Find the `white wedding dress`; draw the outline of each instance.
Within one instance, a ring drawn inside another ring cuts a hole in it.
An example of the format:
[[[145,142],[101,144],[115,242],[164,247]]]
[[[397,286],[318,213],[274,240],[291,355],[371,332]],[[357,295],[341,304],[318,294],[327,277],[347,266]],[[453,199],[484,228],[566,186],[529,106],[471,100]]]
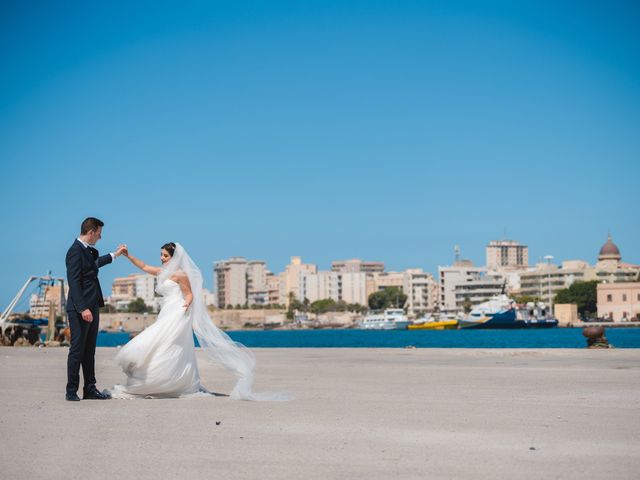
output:
[[[156,321],[120,349],[115,359],[117,363],[128,376],[125,385],[116,385],[111,393],[114,398],[130,398],[139,396],[155,398],[168,397],[178,397],[206,391],[201,386],[196,358],[191,319],[184,307],[184,299],[179,285],[171,279],[166,279],[156,290],[162,297],[162,306]]]
[[[229,397],[233,399],[260,401],[285,401],[294,398],[286,392],[272,392],[256,393],[252,390],[255,367],[255,359],[252,352],[241,344],[233,341],[227,334],[215,326],[209,315],[203,299],[203,278],[200,270],[178,242],[173,257],[159,269],[157,292],[163,297],[162,306],[156,321],[120,349],[115,359],[128,378],[124,384],[114,386],[110,393],[113,398],[154,398],[181,397],[195,395],[214,395],[201,387],[193,336],[194,332],[200,345],[209,358],[223,365],[235,375],[237,381]],[[186,274],[190,282],[193,298],[191,305],[188,309],[183,308],[184,300],[181,288],[171,277],[177,273]]]

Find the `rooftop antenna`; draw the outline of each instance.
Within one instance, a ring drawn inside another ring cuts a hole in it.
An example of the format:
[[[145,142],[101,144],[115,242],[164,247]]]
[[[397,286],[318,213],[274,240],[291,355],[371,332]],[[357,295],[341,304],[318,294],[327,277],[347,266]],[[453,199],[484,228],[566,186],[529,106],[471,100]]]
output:
[[[461,253],[460,246],[456,245],[455,244],[454,249],[455,262],[459,262]]]

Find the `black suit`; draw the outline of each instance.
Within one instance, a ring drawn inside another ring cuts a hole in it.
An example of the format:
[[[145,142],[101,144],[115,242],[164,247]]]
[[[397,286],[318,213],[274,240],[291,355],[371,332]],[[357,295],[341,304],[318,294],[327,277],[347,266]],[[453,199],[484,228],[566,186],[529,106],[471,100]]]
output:
[[[99,268],[112,262],[113,258],[110,254],[99,257],[97,250],[90,246],[86,249],[80,241],[76,240],[69,249],[66,256],[67,279],[69,290],[66,307],[71,333],[71,343],[69,351],[67,367],[68,381],[66,389],[68,393],[76,393],[79,387],[79,371],[82,364],[85,393],[95,386],[95,352],[97,335],[99,327],[99,308],[105,305],[98,277]],[[81,312],[87,309],[91,311],[94,320],[90,323],[82,320]]]

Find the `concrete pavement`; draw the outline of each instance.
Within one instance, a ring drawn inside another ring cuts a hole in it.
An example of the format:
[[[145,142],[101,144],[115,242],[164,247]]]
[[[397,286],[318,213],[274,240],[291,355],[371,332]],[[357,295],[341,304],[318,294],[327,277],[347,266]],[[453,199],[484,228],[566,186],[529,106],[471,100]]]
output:
[[[503,478],[630,479],[640,476],[640,350],[315,349],[254,349],[259,364],[255,391],[287,390],[297,397],[288,403],[261,403],[233,401],[225,397],[153,400],[64,401],[67,348],[4,347],[0,349],[0,427],[2,434],[0,478],[58,479],[102,478],[333,479],[388,479],[392,478],[467,479]],[[234,382],[229,374],[198,351],[202,383],[211,390],[228,394]],[[97,375],[100,389],[122,381],[123,376],[111,361],[117,349],[98,348]]]

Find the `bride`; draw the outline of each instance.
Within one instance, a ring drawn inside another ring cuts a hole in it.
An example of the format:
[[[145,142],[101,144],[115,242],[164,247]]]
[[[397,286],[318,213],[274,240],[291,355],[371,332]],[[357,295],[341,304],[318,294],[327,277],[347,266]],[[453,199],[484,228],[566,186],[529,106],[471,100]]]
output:
[[[230,396],[234,399],[276,401],[290,399],[286,393],[252,393],[255,362],[252,352],[242,345],[231,340],[228,335],[216,327],[208,315],[202,296],[203,281],[201,272],[180,244],[171,242],[161,246],[161,267],[150,266],[133,256],[126,249],[123,253],[135,266],[147,273],[158,277],[156,290],[162,297],[162,305],[156,321],[120,349],[115,360],[127,376],[126,384],[116,385],[110,393],[114,398],[159,397],[178,397],[209,392],[201,386],[192,331],[194,332],[201,346],[211,358],[221,363],[235,374],[237,382]]]

